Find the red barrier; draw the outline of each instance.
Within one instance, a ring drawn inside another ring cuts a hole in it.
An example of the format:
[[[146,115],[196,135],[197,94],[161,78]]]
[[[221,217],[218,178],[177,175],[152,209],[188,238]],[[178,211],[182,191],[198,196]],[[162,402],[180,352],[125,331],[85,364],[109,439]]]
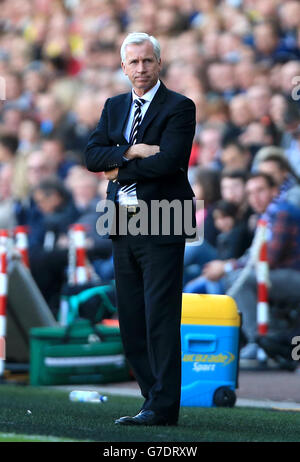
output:
[[[2,377],[4,373],[5,366],[6,352],[6,317],[7,295],[7,247],[8,239],[9,235],[7,230],[0,230],[0,377]]]
[[[269,322],[269,299],[268,295],[269,275],[269,267],[267,257],[266,224],[265,220],[259,220],[258,225],[263,228],[263,240],[260,247],[259,256],[256,268],[257,284],[257,291],[258,295],[257,304],[257,318],[258,334],[263,335],[267,334],[268,330]]]
[[[19,252],[21,256],[23,264],[28,268],[29,268],[29,264],[28,243],[28,230],[26,226],[18,226],[14,228],[15,240],[15,246],[16,248]]]

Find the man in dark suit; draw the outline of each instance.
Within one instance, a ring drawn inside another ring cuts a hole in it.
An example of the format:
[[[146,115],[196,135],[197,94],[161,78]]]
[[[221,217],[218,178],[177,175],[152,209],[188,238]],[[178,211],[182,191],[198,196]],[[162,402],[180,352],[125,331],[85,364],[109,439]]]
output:
[[[116,96],[107,100],[97,127],[90,137],[85,154],[87,168],[95,172],[104,171],[106,176],[110,180],[107,191],[107,199],[116,203],[116,212],[124,212],[115,214],[115,231],[110,233],[113,243],[113,250],[120,328],[125,353],[141,389],[145,401],[140,412],[136,416],[119,418],[115,423],[126,425],[176,425],[179,417],[181,383],[181,347],[180,336],[184,240],[192,235],[186,230],[196,223],[192,206],[194,195],[187,178],[188,163],[195,129],[195,105],[190,99],[167,89],[159,79],[161,64],[159,44],[155,38],[143,33],[132,33],[125,39],[121,48],[122,69],[132,83],[132,92]],[[128,222],[136,218],[142,202],[147,205],[149,224],[147,231],[139,234],[127,232],[124,236],[119,232],[121,216]],[[158,220],[158,232],[152,233],[150,223],[156,224],[152,214],[152,205],[161,201],[169,204],[175,201],[178,209],[169,215],[163,208]],[[166,217],[169,225],[166,233],[162,222]],[[182,213],[180,218],[174,216],[179,209]],[[184,226],[175,228],[179,222]],[[185,214],[187,209],[193,212]]]

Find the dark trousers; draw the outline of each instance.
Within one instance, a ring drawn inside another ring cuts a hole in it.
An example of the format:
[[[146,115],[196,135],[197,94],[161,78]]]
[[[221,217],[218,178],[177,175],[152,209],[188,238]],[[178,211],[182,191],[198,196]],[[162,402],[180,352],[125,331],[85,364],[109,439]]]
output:
[[[125,354],[141,389],[142,395],[146,398],[142,409],[150,409],[171,421],[176,421],[179,413],[181,385],[181,347],[180,334],[184,249],[185,241],[173,243],[161,243],[147,236],[128,236],[113,238],[113,250],[120,328]]]

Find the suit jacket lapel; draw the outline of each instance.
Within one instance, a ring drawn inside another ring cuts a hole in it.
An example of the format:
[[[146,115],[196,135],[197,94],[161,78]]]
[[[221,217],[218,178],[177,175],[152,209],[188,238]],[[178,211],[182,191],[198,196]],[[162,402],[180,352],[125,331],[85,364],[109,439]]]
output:
[[[149,107],[143,119],[138,131],[137,138],[137,143],[140,143],[143,137],[145,131],[147,127],[160,110],[163,103],[166,97],[167,91],[165,85],[161,82],[160,86],[151,102]]]
[[[128,118],[131,107],[132,101],[132,93],[130,92],[124,95],[124,99],[123,101],[119,103],[119,107],[117,107],[118,126],[118,130],[122,137],[123,141],[127,142],[124,136],[125,125]]]

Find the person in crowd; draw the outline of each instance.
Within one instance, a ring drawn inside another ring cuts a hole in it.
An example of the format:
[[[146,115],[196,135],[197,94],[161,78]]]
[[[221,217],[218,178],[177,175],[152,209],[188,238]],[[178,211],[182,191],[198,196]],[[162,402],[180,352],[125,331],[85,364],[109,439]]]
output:
[[[280,39],[280,31],[274,22],[270,21],[265,21],[254,26],[254,43],[256,54],[256,59],[268,65],[272,65],[278,63],[287,62],[288,60],[297,59],[298,55],[298,50],[295,44],[285,42]]]
[[[269,174],[275,181],[279,188],[279,193],[278,200],[284,200],[290,202],[300,208],[300,179],[293,171],[282,149],[275,146],[270,146],[263,149],[257,153],[257,157],[255,160],[256,170]]]
[[[55,172],[52,164],[46,157],[44,152],[38,150],[30,152],[26,159],[24,170],[13,177],[13,188],[15,199],[15,209],[17,224],[27,226],[29,231],[28,238],[30,248],[31,247],[42,245],[43,236],[41,230],[42,213],[35,202],[32,194],[35,187],[41,182],[51,177],[55,177]]]
[[[39,140],[40,142],[39,133],[39,127],[37,121],[33,118],[29,118],[27,119],[23,119],[20,125],[18,133],[19,144],[18,147],[18,154],[22,154],[24,157],[29,152],[34,150],[38,148]]]
[[[253,122],[253,116],[249,102],[249,100],[246,94],[238,94],[232,98],[229,104],[229,109],[230,115],[229,120],[224,129],[224,132],[222,138],[222,144],[225,145],[231,142],[236,142],[237,138],[241,135],[247,127],[249,123]]]
[[[270,277],[269,297],[271,304],[271,315],[272,313],[272,303],[286,302],[291,301],[299,304],[300,300],[299,292],[300,262],[300,209],[285,201],[276,202],[277,208],[274,214],[274,200],[279,192],[278,187],[272,177],[262,172],[250,174],[246,185],[247,195],[249,203],[258,216],[267,222],[267,247],[268,263],[270,268],[269,279]],[[245,276],[232,295],[236,301],[239,309],[243,316],[243,329],[248,343],[241,351],[241,359],[256,359],[258,347],[256,342],[257,330],[257,279],[254,269]],[[206,278],[212,281],[222,281],[226,291],[230,289],[240,276],[242,269],[249,260],[250,251],[237,260],[217,260],[210,262],[204,267],[203,274]]]
[[[74,121],[69,130],[69,134],[70,138],[68,141],[68,149],[72,150],[74,152],[80,161],[81,156],[84,149],[88,140],[89,135],[91,131],[97,122],[98,113],[99,109],[99,98],[95,97],[94,93],[90,92],[91,93],[87,93],[81,96],[78,101],[74,102],[74,107],[72,108],[72,112],[74,119]]]
[[[50,163],[51,162],[53,164],[53,168],[57,176],[63,180],[65,179],[70,168],[78,163],[77,159],[69,159],[66,154],[65,148],[62,139],[50,136],[43,139],[41,146],[41,148]]]
[[[221,199],[236,206],[236,218],[242,226],[245,226],[248,232],[243,234],[245,248],[249,247],[253,238],[254,226],[252,219],[253,212],[249,206],[247,201],[245,188],[247,176],[247,172],[243,170],[228,171],[224,170],[220,176],[216,171],[202,168],[200,168],[198,173],[197,180],[193,185],[199,207],[196,213],[197,225],[203,235],[203,240],[200,241],[198,245],[187,245],[185,250],[184,271],[184,284],[193,279],[201,275],[204,265],[208,262],[217,258],[217,241],[220,230],[215,226],[214,213],[214,209],[217,202]]]
[[[230,141],[226,144],[223,147],[220,158],[223,166],[223,170],[228,172],[229,171],[240,170],[249,171],[251,165],[252,159],[250,153],[246,147],[242,146],[239,142],[235,141]]]
[[[59,239],[68,234],[70,225],[76,222],[79,214],[74,204],[72,197],[59,178],[51,178],[47,178],[36,185],[33,189],[32,194],[33,200],[39,214],[39,223],[35,223],[35,233],[37,237],[36,241],[29,246],[29,256],[31,273],[41,292],[53,313],[56,316],[59,304],[60,291],[66,279],[66,273],[68,251],[65,248],[59,249]]]
[[[2,116],[0,124],[0,131],[1,135],[6,136],[12,136],[17,137],[20,129],[23,118],[23,111],[19,108],[12,105],[7,107],[4,104],[3,109]],[[1,78],[0,80],[0,86],[1,84]]]
[[[293,44],[296,48],[297,44],[297,31],[299,24],[298,18],[300,17],[300,5],[298,1],[294,0],[288,0],[279,6],[278,11],[278,17],[280,26],[283,33],[284,41],[290,44]]]
[[[274,134],[270,124],[264,125],[263,123],[256,121],[251,121],[248,125],[238,139],[240,143],[243,146],[248,149],[252,157],[251,164],[254,157],[257,153],[260,148],[271,145],[275,143]]]
[[[279,76],[280,80],[280,85],[281,93],[286,97],[288,101],[292,102],[296,100],[293,96],[295,90],[297,91],[297,84],[299,84],[300,66],[299,57],[298,60],[292,60],[282,65]]]
[[[217,238],[217,243],[216,247],[218,256],[221,260],[225,260],[242,256],[249,246],[249,233],[245,222],[240,221],[238,215],[238,206],[234,203],[223,200],[219,200],[216,204],[214,208],[213,214],[215,226],[220,232]]]
[[[88,171],[82,166],[77,166],[70,168],[65,184],[68,190],[71,192],[74,203],[79,213],[79,218],[75,221],[85,225],[86,235],[86,247],[89,251],[89,257],[92,258],[91,262],[96,272],[103,282],[109,282],[114,279],[114,273],[111,240],[103,238],[97,231],[97,222],[99,218],[99,214],[96,209],[99,202],[105,198],[105,192],[101,192],[101,183],[104,183],[106,191],[107,184],[104,178],[100,178],[95,174]],[[65,239],[66,246],[68,246],[68,240]]]
[[[39,122],[40,126],[40,134],[45,137],[49,136],[62,139],[64,143],[67,143],[67,132],[70,126],[64,107],[61,101],[56,97],[52,94],[48,93],[39,93],[36,99],[36,117]]]
[[[19,142],[17,137],[13,135],[9,135],[3,134],[0,138],[0,163],[13,162],[15,162],[18,145]]]
[[[5,97],[4,108],[5,110],[16,109],[22,111],[30,109],[30,103],[29,99],[23,93],[23,77],[21,72],[16,71],[6,72],[4,79],[5,79]]]
[[[200,239],[197,244],[186,245],[184,257],[184,284],[193,279],[201,273],[204,264],[209,261],[216,258],[216,247],[217,237],[219,232],[214,223],[213,214],[215,203],[221,198],[220,187],[220,175],[218,171],[203,167],[199,167],[196,172],[192,186],[195,194],[196,204],[196,221],[199,231]]]
[[[294,101],[289,103],[286,109],[284,116],[284,122],[286,133],[287,131],[285,150],[285,154],[294,172],[300,177],[300,105]]]
[[[269,116],[270,103],[272,94],[269,86],[260,84],[254,84],[253,86],[249,87],[246,93],[251,114],[253,121],[261,122]]]
[[[209,85],[212,90],[211,96],[217,97],[215,96],[221,97],[223,101],[229,102],[238,92],[235,81],[234,66],[231,62],[227,62],[224,60],[209,64],[207,72]],[[222,78],[219,76],[222,75]]]
[[[286,97],[281,93],[275,93],[272,97],[270,101],[270,109],[269,111],[271,120],[275,127],[276,131],[278,135],[277,140],[277,145],[284,147],[285,143],[286,136],[284,122],[284,115],[288,105],[288,101]]]
[[[196,218],[198,227],[204,226],[204,235],[207,242],[214,246],[216,242],[217,231],[214,225],[212,214],[215,203],[221,198],[220,187],[220,174],[218,171],[205,167],[198,167],[195,173],[195,176],[192,182],[195,197],[199,202],[199,209],[196,205]]]
[[[61,181],[55,178],[50,178],[44,180],[34,187],[32,195],[35,202],[38,208],[42,213],[42,237],[41,244],[42,248],[46,245],[45,241],[48,233],[52,233],[55,240],[62,234],[66,234],[70,225],[78,218],[78,211],[75,206],[73,199]]]
[[[202,128],[199,134],[199,154],[198,165],[219,170],[221,169],[220,155],[221,153],[221,144],[223,128],[224,128],[223,123],[206,123]]]
[[[236,259],[242,256],[249,246],[249,234],[245,223],[239,221],[237,217],[238,208],[236,204],[224,200],[220,200],[214,205],[213,216],[215,225],[219,232],[217,238],[215,255],[217,259],[222,260]],[[185,285],[183,291],[187,293],[224,293],[224,288],[222,282],[208,280],[201,273],[200,275]]]
[[[14,174],[14,166],[12,162],[3,163],[0,167],[0,229],[7,229],[12,231],[17,223],[14,205],[15,203],[14,195],[13,193],[12,182]]]
[[[221,198],[226,201],[231,202],[237,206],[237,217],[239,221],[243,222],[247,225],[248,223],[250,237],[248,238],[252,239],[252,231],[250,219],[253,212],[249,206],[247,199],[246,192],[247,170],[224,170],[221,175],[220,186],[221,194]]]
[[[240,94],[233,98],[232,101],[233,101],[240,96],[244,96],[248,89],[254,85],[257,70],[256,66],[254,62],[250,60],[240,60],[235,66],[235,77]]]

